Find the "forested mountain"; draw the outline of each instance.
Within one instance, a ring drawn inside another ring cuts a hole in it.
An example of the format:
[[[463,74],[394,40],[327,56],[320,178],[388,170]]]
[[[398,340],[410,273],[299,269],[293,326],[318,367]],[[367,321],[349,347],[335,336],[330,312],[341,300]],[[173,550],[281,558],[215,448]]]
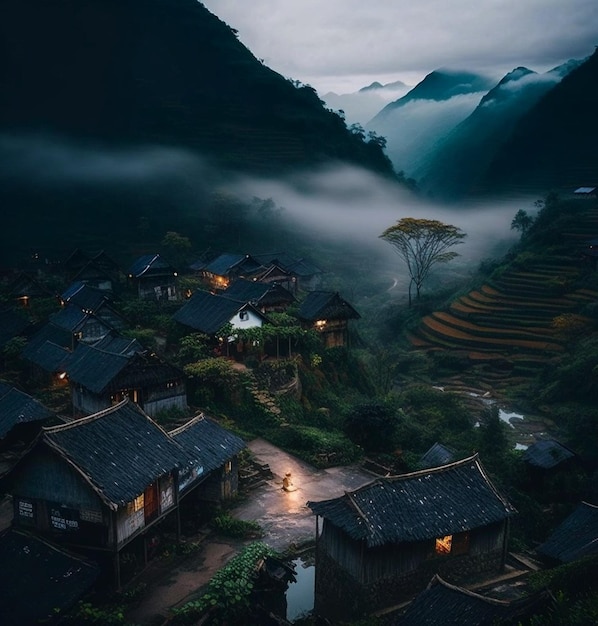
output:
[[[472,73],[443,70],[436,70],[428,75],[405,96],[389,104],[376,115],[367,125],[367,129],[387,138],[387,152],[397,171],[404,171],[410,178],[425,163],[428,152],[436,143],[474,110],[481,98],[496,82],[492,79]]]
[[[598,154],[596,148],[598,134],[598,50],[593,55],[568,75],[539,101],[530,111],[519,120],[509,138],[502,147],[491,165],[485,182],[487,189],[492,190],[524,186],[537,189],[556,188],[562,186],[593,184],[598,183]]]
[[[325,107],[312,88],[286,78],[269,69],[239,42],[234,31],[195,0],[3,0],[0,4],[0,158],[6,166],[0,170],[0,202],[5,216],[0,264],[12,266],[28,253],[73,247],[111,248],[112,253],[135,244],[141,253],[153,249],[167,231],[184,231],[201,250],[214,245],[230,246],[229,239],[244,248],[252,231],[266,248],[273,245],[265,235],[276,227],[260,213],[259,220],[235,198],[213,197],[215,189],[229,182],[232,174],[258,174],[273,177],[326,164],[352,164],[394,179],[394,170],[379,141],[348,129],[343,119]]]
[[[28,2],[5,0],[0,6],[0,128],[6,131],[49,132],[124,144],[135,142],[184,146],[203,153],[219,164],[245,170],[277,172],[286,167],[309,165],[331,159],[345,160],[389,175],[392,169],[377,143],[369,143],[348,131],[340,117],[326,110],[313,89],[284,78],[261,63],[236,37],[234,31],[194,0],[32,0]]]
[[[571,61],[544,74],[539,74],[525,67],[519,67],[510,72],[484,96],[472,114],[457,126],[445,137],[440,139],[421,168],[413,173],[421,190],[436,197],[445,198],[463,197],[477,193],[480,180],[484,177],[491,161],[520,118],[527,112],[570,71],[579,65],[582,61]]]

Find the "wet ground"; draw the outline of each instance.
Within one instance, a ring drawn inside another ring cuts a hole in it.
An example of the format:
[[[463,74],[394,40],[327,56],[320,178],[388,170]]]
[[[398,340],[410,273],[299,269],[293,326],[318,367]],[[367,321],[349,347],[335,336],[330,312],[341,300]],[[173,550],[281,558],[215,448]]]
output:
[[[258,461],[269,465],[274,477],[251,491],[247,497],[229,512],[238,519],[258,521],[264,533],[260,540],[277,550],[283,551],[290,547],[302,545],[315,540],[315,517],[306,505],[307,501],[315,501],[338,497],[371,481],[375,477],[356,466],[346,466],[319,470],[274,446],[263,439],[257,439],[248,443],[248,447]],[[147,588],[138,602],[127,614],[127,619],[140,626],[156,626],[165,622],[171,609],[181,605],[194,598],[209,581],[215,573],[243,548],[246,542],[222,540],[209,535],[202,540],[198,549],[191,554],[172,563],[157,559],[133,582],[146,584]],[[287,472],[291,473],[292,491],[283,491],[282,486],[283,478]]]

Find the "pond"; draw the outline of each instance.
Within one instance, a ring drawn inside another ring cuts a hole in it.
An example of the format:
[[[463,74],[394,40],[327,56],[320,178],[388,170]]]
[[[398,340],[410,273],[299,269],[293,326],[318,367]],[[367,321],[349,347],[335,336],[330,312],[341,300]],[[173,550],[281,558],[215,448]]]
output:
[[[312,611],[314,607],[315,575],[315,566],[300,558],[298,558],[291,562],[296,572],[296,582],[290,582],[286,591],[287,610],[286,619],[291,622],[293,622],[301,617],[304,617]]]

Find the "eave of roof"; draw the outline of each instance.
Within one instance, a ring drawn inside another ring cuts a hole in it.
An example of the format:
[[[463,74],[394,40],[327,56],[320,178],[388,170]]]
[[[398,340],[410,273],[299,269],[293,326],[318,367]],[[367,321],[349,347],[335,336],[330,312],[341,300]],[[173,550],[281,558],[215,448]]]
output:
[[[446,465],[407,474],[376,479],[371,483],[336,499],[307,503],[314,513],[326,519],[356,540],[365,540],[368,546],[378,546],[387,543],[413,542],[469,530],[502,521],[517,511],[500,495],[487,476],[477,455]]]

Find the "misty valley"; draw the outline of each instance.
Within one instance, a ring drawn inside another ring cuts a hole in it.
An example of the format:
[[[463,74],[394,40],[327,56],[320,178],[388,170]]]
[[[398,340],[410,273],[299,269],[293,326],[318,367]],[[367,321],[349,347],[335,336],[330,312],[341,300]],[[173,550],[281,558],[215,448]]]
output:
[[[355,92],[318,94],[312,86],[277,74],[242,43],[237,32],[194,0],[29,2],[35,21],[16,0],[1,5],[0,194],[4,220],[0,253],[0,551],[1,624],[220,624],[398,626],[417,624],[583,625],[597,623],[598,429],[598,53],[564,61],[545,73],[519,65],[502,77],[465,69],[436,68],[415,85],[374,82]]]

